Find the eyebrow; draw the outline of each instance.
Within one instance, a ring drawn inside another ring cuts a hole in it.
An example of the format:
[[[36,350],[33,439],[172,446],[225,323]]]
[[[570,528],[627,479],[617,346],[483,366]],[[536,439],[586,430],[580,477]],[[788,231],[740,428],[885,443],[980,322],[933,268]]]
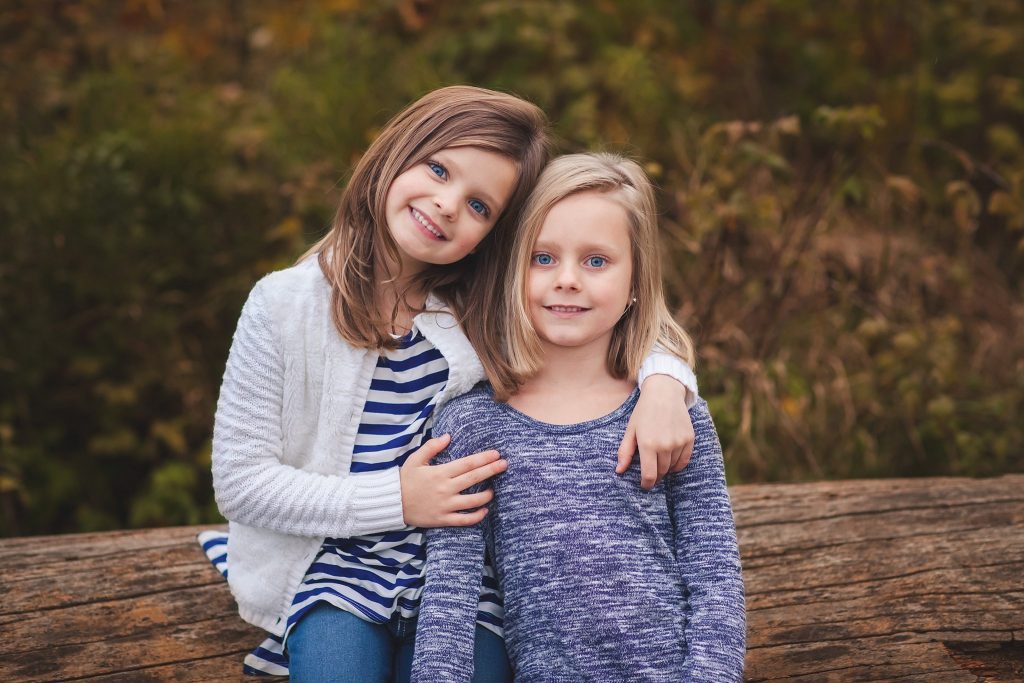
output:
[[[582,244],[581,251],[586,252],[597,252],[612,253],[618,250],[608,243],[603,244],[595,242],[589,242]],[[539,240],[533,245],[533,250],[548,251],[558,250],[562,245],[557,242]]]
[[[473,192],[486,202],[493,211],[500,212],[504,207],[485,191],[481,190]],[[463,174],[463,169],[450,156],[446,155],[442,152],[433,155],[440,160],[447,166],[459,174]]]

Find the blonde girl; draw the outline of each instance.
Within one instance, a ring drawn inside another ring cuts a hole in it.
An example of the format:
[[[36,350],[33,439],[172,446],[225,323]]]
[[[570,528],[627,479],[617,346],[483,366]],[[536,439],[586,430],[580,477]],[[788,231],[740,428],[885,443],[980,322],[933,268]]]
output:
[[[506,467],[497,451],[485,450],[453,464],[431,468],[428,461],[448,444],[448,435],[430,438],[435,410],[489,374],[513,377],[500,352],[502,284],[520,207],[548,157],[546,123],[538,107],[513,96],[472,87],[450,87],[429,93],[392,119],[356,166],[328,235],[292,267],[269,275],[255,285],[241,313],[223,380],[214,426],[213,473],[217,504],[229,523],[225,570],[242,619],[271,632],[271,638],[245,661],[250,668],[303,680],[387,681],[408,680],[423,573],[423,527],[472,524],[483,519],[491,493],[460,493]],[[691,429],[685,411],[671,412],[686,391],[679,383],[663,377],[649,379],[649,407],[637,409],[641,451],[651,422],[670,420],[677,427],[648,476],[677,465]],[[478,599],[475,657],[485,680],[507,680],[508,668],[500,638],[501,600],[490,574]],[[674,368],[664,353],[651,359],[654,373]],[[203,537],[208,554],[218,554],[221,538]],[[674,375],[693,384],[689,367],[678,362]]]
[[[649,493],[640,491],[638,468],[632,466],[620,480],[604,477],[637,399],[636,370],[655,343],[691,364],[694,352],[689,336],[670,316],[662,292],[654,194],[638,164],[615,155],[581,155],[560,157],[546,168],[527,204],[514,248],[508,286],[506,351],[512,373],[510,382],[500,376],[445,405],[434,428],[452,434],[452,443],[439,459],[451,463],[479,449],[500,449],[508,470],[493,479],[494,502],[489,517],[471,527],[433,529],[428,532],[427,566],[413,673],[416,681],[469,681],[473,675],[472,636],[482,558],[489,553],[504,591],[506,645],[517,681],[741,681],[745,639],[744,597],[734,523],[725,481],[721,449],[706,403],[699,401],[689,410],[697,434],[692,461],[682,472],[670,474]]]

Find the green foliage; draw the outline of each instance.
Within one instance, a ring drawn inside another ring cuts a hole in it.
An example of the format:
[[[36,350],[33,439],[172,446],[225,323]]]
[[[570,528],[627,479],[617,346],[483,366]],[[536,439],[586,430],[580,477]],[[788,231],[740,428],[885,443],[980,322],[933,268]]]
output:
[[[302,3],[10,2],[0,12],[0,244],[0,534],[17,534],[192,523],[217,519],[209,478],[211,416],[231,334],[246,292],[262,273],[288,264],[329,225],[338,190],[352,164],[390,115],[430,88],[460,81],[509,90],[534,100],[549,112],[566,150],[611,147],[638,155],[660,187],[667,282],[672,302],[699,344],[701,387],[717,419],[733,480],[997,473],[1024,467],[1024,292],[1024,78],[1024,16],[1015,0],[923,2],[752,0],[744,3],[479,1],[461,3],[310,0]]]

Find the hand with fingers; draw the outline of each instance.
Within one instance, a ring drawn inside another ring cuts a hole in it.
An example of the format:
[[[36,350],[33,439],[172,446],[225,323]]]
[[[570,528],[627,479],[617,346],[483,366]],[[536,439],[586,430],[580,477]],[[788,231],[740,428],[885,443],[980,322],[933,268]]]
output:
[[[487,514],[486,504],[493,498],[493,491],[489,488],[479,492],[466,494],[462,492],[504,471],[508,467],[497,451],[491,450],[481,452],[437,466],[430,465],[430,461],[444,450],[450,442],[450,436],[446,434],[431,439],[409,456],[400,470],[400,478],[404,521],[408,525],[423,527],[468,526],[480,522]]]
[[[618,451],[617,475],[627,470],[635,454],[639,450],[642,489],[649,490],[667,474],[681,471],[688,463],[692,454],[695,436],[691,419],[686,406],[686,389],[676,380],[665,375],[653,375],[644,382],[639,399],[630,418],[623,440]]]

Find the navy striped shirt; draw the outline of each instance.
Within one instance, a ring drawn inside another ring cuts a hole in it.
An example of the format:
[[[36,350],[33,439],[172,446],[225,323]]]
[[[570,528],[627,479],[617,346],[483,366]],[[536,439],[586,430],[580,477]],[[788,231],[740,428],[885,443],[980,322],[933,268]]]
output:
[[[304,576],[290,610],[284,639],[271,636],[245,659],[246,673],[288,674],[284,644],[292,628],[316,605],[326,602],[370,622],[386,624],[396,613],[405,618],[417,616],[424,579],[425,557],[425,531],[419,527],[409,527],[372,535],[326,539]],[[401,466],[409,456],[431,437],[431,427],[436,400],[448,381],[448,365],[441,353],[415,328],[399,340],[399,348],[382,352],[377,361],[354,446],[350,471],[352,476]],[[502,636],[503,607],[495,575],[489,564],[484,570],[477,621],[483,626]],[[204,548],[212,559],[226,560],[215,546],[216,538],[206,535]]]

